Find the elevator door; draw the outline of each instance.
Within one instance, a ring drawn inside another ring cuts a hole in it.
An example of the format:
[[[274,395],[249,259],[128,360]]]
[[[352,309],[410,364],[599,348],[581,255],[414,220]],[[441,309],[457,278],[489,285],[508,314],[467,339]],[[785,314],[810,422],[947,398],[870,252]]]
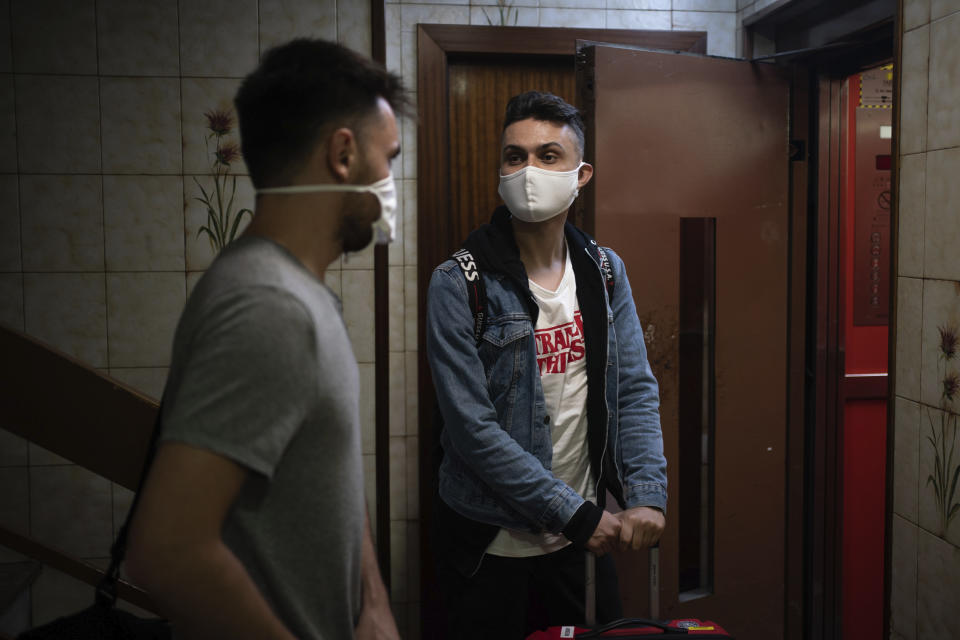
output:
[[[586,206],[598,241],[613,248],[624,260],[653,366],[661,387],[661,411],[669,484],[667,528],[661,543],[659,581],[660,618],[690,617],[715,619],[741,640],[782,638],[784,629],[789,233],[789,81],[776,66],[736,60],[598,45],[582,47],[578,60],[578,91],[588,120],[588,159],[597,168]],[[643,614],[646,589],[646,554],[617,554],[627,614]]]

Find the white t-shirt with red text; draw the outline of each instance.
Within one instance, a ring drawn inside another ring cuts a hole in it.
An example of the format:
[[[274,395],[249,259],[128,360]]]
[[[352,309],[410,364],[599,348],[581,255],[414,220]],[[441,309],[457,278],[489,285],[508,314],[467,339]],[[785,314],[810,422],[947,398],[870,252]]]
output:
[[[565,482],[587,500],[594,500],[596,491],[591,478],[587,441],[587,380],[584,335],[576,292],[576,282],[568,250],[563,277],[556,291],[545,290],[530,279],[529,285],[539,307],[539,314],[535,331],[536,348],[546,411],[550,418],[553,447],[552,474]],[[488,547],[487,554],[510,557],[526,557],[551,553],[569,545],[565,536],[548,533],[534,534],[502,528]]]

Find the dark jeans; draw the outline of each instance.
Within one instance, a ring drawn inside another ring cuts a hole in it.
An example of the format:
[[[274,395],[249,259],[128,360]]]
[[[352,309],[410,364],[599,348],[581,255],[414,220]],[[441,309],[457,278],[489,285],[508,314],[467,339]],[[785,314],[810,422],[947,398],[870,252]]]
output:
[[[484,557],[476,574],[469,579],[453,568],[439,563],[438,576],[446,610],[448,640],[521,640],[537,630],[552,626],[582,624],[585,619],[585,552],[570,545],[563,549],[547,555],[525,558],[510,558],[488,555]],[[597,559],[597,622],[607,622],[623,617],[613,559],[608,555]]]

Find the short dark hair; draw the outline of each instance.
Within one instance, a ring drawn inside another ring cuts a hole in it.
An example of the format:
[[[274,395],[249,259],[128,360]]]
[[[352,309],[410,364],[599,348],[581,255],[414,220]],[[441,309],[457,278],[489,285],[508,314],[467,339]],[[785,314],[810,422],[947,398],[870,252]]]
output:
[[[580,113],[577,108],[571,105],[558,96],[548,92],[530,91],[515,96],[508,102],[502,131],[515,122],[531,118],[537,120],[569,125],[576,137],[580,153],[584,152],[585,145],[584,124]]]
[[[373,61],[341,45],[317,39],[300,38],[268,50],[255,70],[245,78],[235,98],[243,155],[254,187],[279,186],[289,180],[327,132],[342,125],[357,129],[360,120],[376,113],[378,97],[386,100],[398,115],[405,111],[406,103],[400,78]]]

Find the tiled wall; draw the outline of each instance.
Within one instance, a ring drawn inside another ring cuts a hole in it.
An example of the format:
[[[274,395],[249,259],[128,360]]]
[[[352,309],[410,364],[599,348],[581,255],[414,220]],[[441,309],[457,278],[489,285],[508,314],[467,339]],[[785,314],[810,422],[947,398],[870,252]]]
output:
[[[194,178],[209,184],[210,158],[204,146],[206,110],[229,107],[241,78],[254,67],[262,50],[299,34],[338,40],[364,53],[371,52],[369,3],[321,0],[0,0],[0,323],[25,331],[154,397],[159,397],[166,377],[173,331],[188,293],[213,257],[208,241],[196,235],[206,216]],[[0,428],[0,522],[76,556],[102,564],[131,493]],[[373,260],[370,251],[334,265],[327,280],[343,296],[346,320],[360,363],[365,392],[373,394]],[[90,603],[92,589],[54,571],[46,569],[33,587],[32,616],[37,624]],[[364,452],[371,496],[373,467],[372,405],[366,402]],[[234,165],[240,206],[253,207],[252,190],[242,163]],[[0,563],[18,556],[0,547]]]
[[[941,329],[960,333],[960,217],[956,214],[960,195],[960,35],[960,5],[952,0],[904,0],[900,98],[900,149],[895,434],[894,495],[891,615],[892,638],[912,639],[956,635],[955,614],[960,585],[960,514],[945,528],[937,510],[935,488],[927,479],[937,474],[937,457],[931,439],[940,440],[946,423],[946,450],[956,447],[949,476],[960,462],[960,444],[955,413],[960,409],[960,394],[943,383],[960,373],[960,353],[948,358],[949,345],[942,342]]]
[[[138,0],[0,0],[0,321],[31,333],[156,397],[165,379],[172,331],[186,296],[212,257],[208,244],[195,236],[205,217],[193,179],[205,171],[203,111],[228,104],[239,82],[265,48],[299,34],[337,39],[367,54],[370,49],[369,3],[328,0]],[[416,124],[408,119],[401,126],[403,154],[394,167],[402,209],[397,242],[389,247],[390,499],[393,598],[399,625],[407,638],[419,638],[419,518],[417,460]],[[0,521],[87,558],[103,558],[113,529],[130,498],[128,493],[0,430]],[[515,0],[516,25],[707,31],[709,54],[735,56],[741,19],[768,3],[755,0]],[[499,24],[495,0],[386,3],[387,65],[402,75],[412,102],[416,102],[416,27],[417,23]],[[373,398],[373,258],[368,250],[337,263],[328,276],[329,285],[343,297],[345,317],[359,362],[365,397]],[[54,572],[46,572],[35,587],[34,610],[38,622],[86,603],[89,590]],[[374,496],[373,402],[362,403],[367,496]],[[253,201],[249,184],[241,174],[237,188],[246,207]]]

